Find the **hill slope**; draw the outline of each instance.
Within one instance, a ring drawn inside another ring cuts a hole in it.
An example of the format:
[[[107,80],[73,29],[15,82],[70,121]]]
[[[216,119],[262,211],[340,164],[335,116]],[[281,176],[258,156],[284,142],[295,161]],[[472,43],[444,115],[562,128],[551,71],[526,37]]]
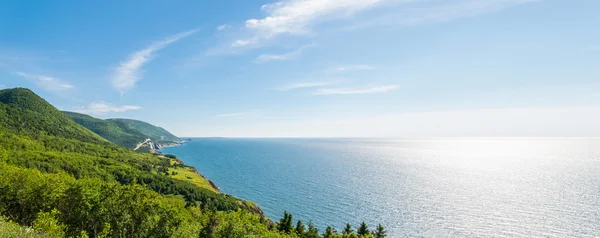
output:
[[[138,131],[147,136],[152,140],[158,143],[163,143],[167,144],[173,142],[175,143],[183,141],[181,139],[164,129],[160,127],[155,126],[146,122],[136,120],[128,119],[122,119],[108,119],[108,121],[119,123],[123,123]]]
[[[77,124],[64,114],[51,105],[46,101],[28,89],[20,88],[10,89],[0,90],[0,126],[12,132],[32,136],[37,136],[46,135],[70,138],[85,142],[98,143],[108,143],[105,139],[85,128]]]
[[[123,147],[133,149],[138,143],[143,141],[149,137],[143,134],[124,123],[119,121],[105,120],[92,117],[88,115],[72,112],[65,112],[64,113],[77,123],[82,126],[92,131],[111,142]]]

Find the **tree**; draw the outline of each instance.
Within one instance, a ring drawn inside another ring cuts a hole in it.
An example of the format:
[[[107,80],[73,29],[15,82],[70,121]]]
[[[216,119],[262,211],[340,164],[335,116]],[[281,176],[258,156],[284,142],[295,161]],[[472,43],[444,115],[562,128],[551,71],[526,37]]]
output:
[[[333,228],[331,226],[327,226],[327,227],[324,233],[323,234],[323,238],[332,238],[334,234],[337,234],[337,231]]]
[[[199,236],[199,238],[209,238],[213,237],[215,232],[217,229],[219,224],[219,220],[216,214],[215,213],[211,213],[209,214],[208,215],[208,219],[205,225],[201,230]]]
[[[279,231],[288,233],[289,235],[294,228],[292,224],[292,215],[286,211],[284,211],[284,217],[280,220],[278,228]]]
[[[59,223],[56,217],[59,215],[59,211],[55,209],[50,212],[41,212],[37,214],[37,218],[33,221],[33,226],[36,231],[43,233],[50,237],[64,237],[64,232],[65,226]]]
[[[344,229],[342,234],[347,235],[353,234],[354,232],[354,231],[349,223],[347,223],[345,228]]]
[[[298,220],[295,230],[297,235],[301,237],[304,235],[305,231],[305,226],[302,222],[301,220]]]
[[[358,235],[360,236],[364,236],[368,234],[370,234],[367,224],[363,221],[360,225],[357,231]]]
[[[387,236],[387,232],[381,224],[379,224],[376,229],[377,230],[373,231],[373,236],[376,238],[385,238]]]
[[[304,237],[309,238],[319,238],[318,229],[313,225],[312,221],[309,221],[308,226],[308,231],[306,232]]]

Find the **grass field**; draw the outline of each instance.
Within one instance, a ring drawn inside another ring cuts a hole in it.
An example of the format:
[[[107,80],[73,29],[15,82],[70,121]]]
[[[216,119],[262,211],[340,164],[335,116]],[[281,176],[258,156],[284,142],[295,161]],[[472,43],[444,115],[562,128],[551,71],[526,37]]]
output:
[[[183,165],[182,163],[174,159],[171,159],[171,165],[175,167],[169,168],[169,173],[172,178],[179,180],[188,181],[197,186],[208,189],[216,193],[220,192],[212,187],[207,179],[203,177],[198,173],[197,173],[195,168]]]

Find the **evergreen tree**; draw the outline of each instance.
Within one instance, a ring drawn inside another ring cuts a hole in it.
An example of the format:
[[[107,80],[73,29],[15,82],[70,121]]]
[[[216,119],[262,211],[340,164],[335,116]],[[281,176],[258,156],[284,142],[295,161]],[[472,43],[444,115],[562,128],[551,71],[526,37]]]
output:
[[[345,229],[344,227],[343,234],[345,235],[349,235],[354,233],[354,231],[349,223],[347,223]]]
[[[323,238],[332,238],[334,234],[337,234],[337,231],[333,228],[331,226],[327,226],[327,227],[324,233],[323,234]]]
[[[308,231],[306,232],[304,237],[307,238],[319,238],[318,230],[312,223],[312,221],[309,221],[308,226]]]
[[[387,232],[381,224],[379,224],[376,229],[377,230],[373,231],[373,236],[376,238],[385,238],[387,236]]]
[[[289,235],[294,228],[292,224],[292,215],[286,211],[284,211],[284,217],[280,220],[278,228],[279,231],[288,233]]]
[[[304,235],[305,231],[305,226],[302,222],[301,220],[298,220],[295,230],[297,235],[301,237]]]
[[[357,232],[359,236],[364,236],[368,234],[370,234],[369,231],[367,224],[363,221],[360,225],[357,231]]]

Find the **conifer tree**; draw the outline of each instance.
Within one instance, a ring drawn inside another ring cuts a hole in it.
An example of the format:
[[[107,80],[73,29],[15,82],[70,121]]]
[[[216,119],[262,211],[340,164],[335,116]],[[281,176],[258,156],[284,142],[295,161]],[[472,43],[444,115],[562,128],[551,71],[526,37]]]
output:
[[[295,230],[297,235],[301,237],[304,235],[305,231],[305,226],[302,222],[301,220],[298,220]]]
[[[285,232],[289,234],[294,228],[292,224],[292,215],[286,211],[284,211],[284,217],[280,220],[278,228],[279,231]]]
[[[347,223],[345,229],[344,227],[343,234],[345,235],[349,235],[354,233],[354,231],[349,223]]]
[[[312,221],[309,221],[308,226],[308,231],[306,232],[304,237],[309,238],[319,238],[318,229],[313,225]]]
[[[327,226],[327,227],[324,233],[323,234],[323,238],[329,238],[333,237],[334,234],[337,234],[337,231],[333,228],[331,226]]]
[[[368,234],[370,234],[369,231],[367,224],[363,221],[360,225],[357,231],[357,234],[360,236],[364,236]]]
[[[387,236],[387,232],[381,224],[379,224],[376,229],[377,230],[373,231],[373,236],[375,236],[375,238],[385,238]]]

